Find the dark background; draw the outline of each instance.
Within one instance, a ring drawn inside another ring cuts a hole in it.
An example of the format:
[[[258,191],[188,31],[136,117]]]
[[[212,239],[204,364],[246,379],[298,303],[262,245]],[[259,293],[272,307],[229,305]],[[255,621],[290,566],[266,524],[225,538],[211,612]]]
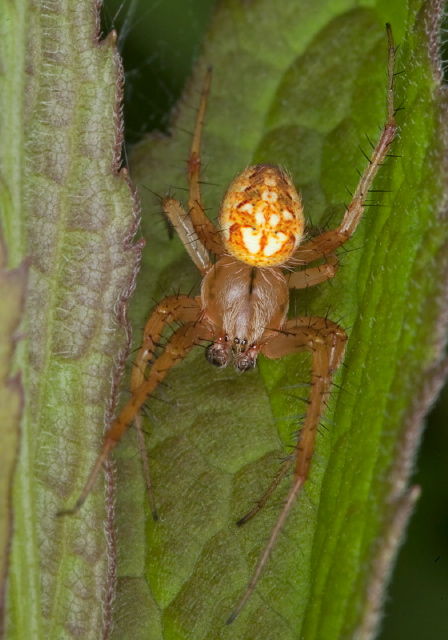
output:
[[[422,446],[417,462],[413,483],[422,486],[422,495],[410,524],[405,542],[401,550],[387,597],[384,620],[379,640],[448,640],[448,481],[448,388],[446,388],[429,416]],[[123,56],[126,76],[125,91],[125,116],[127,149],[151,131],[168,132],[169,114],[176,103],[201,47],[201,39],[208,23],[215,0],[106,0],[103,10],[103,25],[104,35],[114,27],[119,33],[119,46]],[[446,50],[442,55],[448,61]]]

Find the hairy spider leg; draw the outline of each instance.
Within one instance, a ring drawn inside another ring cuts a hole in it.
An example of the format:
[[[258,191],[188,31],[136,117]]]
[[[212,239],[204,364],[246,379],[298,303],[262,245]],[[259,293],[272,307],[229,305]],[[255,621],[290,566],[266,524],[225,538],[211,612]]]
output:
[[[289,288],[294,289],[300,289],[314,286],[335,276],[339,262],[337,256],[329,256],[326,263],[307,269],[301,271],[293,272],[287,276],[287,280]],[[293,464],[293,457],[289,456],[283,463],[275,477],[267,489],[251,510],[236,523],[240,526],[245,524],[263,508],[269,498]]]
[[[281,466],[274,479],[261,497],[256,502],[254,507],[244,516],[238,520],[236,524],[240,526],[244,525],[258,513],[264,506],[272,494],[279,485],[281,481],[286,475],[293,464],[295,457],[293,456],[289,456],[284,461]]]
[[[327,260],[324,264],[292,273],[287,276],[287,280],[289,288],[294,289],[301,289],[316,285],[329,279],[335,276],[339,262],[337,256],[328,256]],[[255,505],[247,514],[236,522],[240,526],[246,523],[262,509],[285,475],[293,464],[293,457],[289,456],[283,463],[275,477],[267,489],[257,501]]]
[[[194,321],[188,322],[180,327],[172,334],[160,356],[156,358],[151,367],[148,376],[133,394],[118,416],[113,422],[105,437],[102,449],[93,467],[82,492],[73,508],[67,510],[59,511],[57,515],[73,514],[77,512],[89,494],[100,471],[111,450],[116,446],[141,410],[148,397],[163,380],[172,368],[186,357],[190,350],[200,342],[210,340],[212,336],[208,327],[198,318]]]
[[[199,296],[193,298],[182,294],[171,296],[166,298],[156,306],[151,315],[144,328],[142,344],[136,358],[133,369],[131,381],[131,389],[133,393],[144,383],[146,367],[154,359],[162,333],[166,326],[175,323],[185,323],[197,321],[200,316],[202,307],[201,300]]]
[[[190,216],[185,210],[179,201],[173,198],[167,197],[162,200],[162,208],[181,240],[188,254],[198,268],[202,275],[205,275],[212,264],[209,253],[200,240],[192,224]]]
[[[205,77],[199,108],[192,140],[188,162],[189,194],[189,209],[188,213],[177,199],[169,197],[162,199],[162,208],[178,234],[188,253],[200,271],[203,276],[212,265],[209,253],[212,253],[219,257],[225,252],[219,233],[205,214],[200,191],[200,180],[201,162],[200,157],[201,141],[207,103],[209,97],[212,71],[210,67]]]
[[[201,97],[188,163],[189,189],[189,214],[193,226],[199,239],[206,249],[218,256],[223,255],[224,250],[220,235],[212,223],[205,214],[200,191],[200,176],[201,164],[200,155],[201,141],[207,103],[209,95],[212,73],[211,68],[209,68],[206,75],[202,91]]]
[[[229,624],[235,619],[249,598],[256,586],[283,526],[289,515],[299,493],[308,478],[313,454],[317,429],[329,395],[334,371],[339,367],[343,357],[347,335],[339,325],[322,317],[301,317],[287,321],[284,328],[277,336],[262,347],[261,351],[266,357],[276,359],[305,350],[312,352],[312,382],[309,402],[304,424],[300,431],[296,447],[294,480],[279,517],[274,526],[267,544],[259,560],[246,590],[226,624]],[[276,485],[286,472],[288,467],[286,460]]]
[[[306,268],[300,271],[294,271],[287,276],[288,287],[291,289],[301,289],[316,285],[333,278],[336,274],[339,262],[338,257],[329,255],[327,258],[325,263],[311,268]]]
[[[195,322],[200,316],[201,310],[201,302],[200,297],[191,298],[185,295],[176,295],[166,298],[156,306],[145,326],[143,334],[143,340],[133,367],[131,382],[131,393],[135,394],[144,382],[146,369],[151,362],[155,358],[156,352],[162,333],[166,326],[175,323]],[[137,431],[137,435],[151,511],[154,520],[158,519],[156,506],[153,494],[148,454],[143,434],[141,413],[137,412],[134,421]]]
[[[353,234],[361,218],[364,208],[367,195],[379,168],[385,159],[396,134],[397,127],[395,121],[396,110],[394,106],[394,78],[395,48],[390,24],[386,24],[389,49],[388,66],[387,116],[385,125],[371,156],[370,160],[360,179],[340,226],[336,229],[327,231],[297,248],[291,263],[298,265],[312,262],[333,252],[347,241]]]

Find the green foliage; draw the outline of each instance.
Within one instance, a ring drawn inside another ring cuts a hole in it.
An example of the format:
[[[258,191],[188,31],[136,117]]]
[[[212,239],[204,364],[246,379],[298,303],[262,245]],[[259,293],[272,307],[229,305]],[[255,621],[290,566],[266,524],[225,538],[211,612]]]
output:
[[[26,265],[11,271],[6,269],[6,258],[4,247],[0,244],[0,297],[3,303],[0,315],[0,422],[2,426],[2,445],[0,451],[0,635],[3,631],[3,606],[9,561],[8,556],[13,530],[13,521],[11,505],[12,484],[19,447],[20,435],[20,420],[23,402],[22,389],[19,377],[11,378],[11,369],[14,350],[15,336],[23,308],[23,303],[26,281]]]
[[[384,23],[391,22],[399,48],[396,88],[400,134],[375,183],[372,204],[342,258],[336,279],[292,299],[291,314],[329,315],[348,329],[350,341],[318,439],[310,480],[287,523],[253,597],[232,627],[223,625],[245,587],[290,486],[287,478],[262,513],[240,530],[235,524],[267,487],[300,427],[310,376],[310,361],[305,355],[260,364],[259,370],[243,375],[212,370],[199,349],[173,371],[148,405],[147,437],[160,522],[151,521],[132,433],[117,450],[118,482],[116,519],[117,555],[112,525],[110,473],[105,488],[100,481],[76,518],[55,519],[56,510],[73,503],[99,450],[103,428],[115,405],[110,399],[127,346],[121,310],[131,286],[137,253],[128,245],[135,219],[135,203],[126,181],[116,173],[119,136],[117,67],[111,38],[98,45],[92,3],[28,5],[25,0],[1,7],[0,124],[3,144],[0,152],[2,224],[11,268],[30,258],[29,291],[17,357],[26,399],[13,501],[15,533],[9,565],[7,639],[114,637],[118,640],[234,638],[327,640],[345,637],[369,638],[376,624],[382,591],[401,531],[415,496],[406,487],[423,411],[434,391],[444,328],[440,319],[446,275],[447,227],[442,215],[446,149],[445,102],[434,65],[436,30],[433,4],[422,1],[366,1],[277,2],[228,0],[219,3],[198,69],[170,139],[150,139],[134,150],[131,173],[143,199],[142,234],[148,241],[132,312],[136,346],[152,302],[175,291],[198,291],[199,277],[177,238],[171,239],[152,191],[164,195],[169,188],[181,197],[186,185],[184,167],[205,67],[213,63],[213,83],[204,136],[204,201],[213,219],[230,178],[249,163],[265,161],[286,166],[300,190],[311,225],[336,225],[365,161],[358,144],[367,152],[384,120],[387,46]],[[13,326],[19,305],[21,278],[5,280],[11,298],[5,324]],[[7,538],[11,509],[1,511],[2,541]],[[18,409],[17,391],[5,411],[13,420]],[[112,635],[112,603],[115,572],[119,574]],[[0,335],[10,342],[11,328]],[[2,439],[9,426],[2,420]]]
[[[6,632],[7,638],[98,638],[107,616],[102,613],[112,588],[111,555],[105,535],[105,489],[99,485],[80,518],[56,519],[55,514],[68,501],[76,498],[95,458],[106,419],[113,409],[111,396],[128,342],[121,310],[130,290],[138,254],[130,245],[136,218],[135,203],[125,176],[117,173],[120,156],[120,77],[111,37],[100,44],[97,40],[96,7],[90,2],[80,2],[70,7],[57,3],[32,4],[21,1],[2,3],[1,66],[1,182],[2,224],[12,266],[27,258],[29,265],[28,293],[16,360],[25,394],[19,458],[14,479],[12,507],[14,534],[9,562]],[[15,307],[2,290],[2,303]],[[2,420],[2,431],[9,426]]]
[[[171,374],[159,400],[150,401],[149,445],[161,523],[146,523],[147,546],[138,545],[139,564],[146,557],[147,611],[155,612],[165,638],[315,638],[366,637],[368,626],[375,626],[380,599],[369,603],[373,587],[384,584],[396,544],[415,495],[405,492],[411,449],[404,447],[423,381],[429,382],[431,369],[440,356],[440,345],[433,336],[440,312],[441,274],[447,231],[440,218],[442,136],[423,28],[426,8],[393,3],[354,8],[349,2],[324,6],[308,14],[308,5],[280,3],[274,17],[264,1],[250,7],[227,1],[219,6],[203,57],[170,140],[151,140],[134,150],[133,176],[142,186],[163,195],[168,187],[182,199],[189,137],[206,64],[213,64],[213,80],[204,138],[203,198],[212,220],[217,214],[220,200],[230,179],[250,162],[274,162],[286,167],[301,190],[312,225],[337,223],[365,161],[358,145],[368,152],[385,118],[387,47],[384,24],[390,22],[399,46],[395,102],[406,107],[397,114],[400,133],[388,160],[376,179],[372,201],[355,236],[341,255],[341,268],[335,280],[293,300],[292,313],[329,315],[346,326],[350,336],[345,363],[337,375],[335,390],[319,436],[310,481],[286,526],[254,596],[231,628],[222,626],[245,587],[277,515],[289,485],[286,480],[263,513],[240,530],[233,523],[250,508],[272,479],[300,424],[310,372],[307,356],[291,357],[279,362],[260,361],[259,372],[242,376],[211,371],[200,351]],[[150,298],[197,286],[198,277],[177,240],[170,240],[156,210],[156,199],[143,188],[144,232],[148,245],[134,310],[135,326],[142,327]],[[123,585],[136,548],[127,544],[129,524],[124,537]],[[123,486],[120,503],[128,504],[130,496]],[[130,581],[126,602],[133,601]],[[146,501],[142,490],[137,508]]]

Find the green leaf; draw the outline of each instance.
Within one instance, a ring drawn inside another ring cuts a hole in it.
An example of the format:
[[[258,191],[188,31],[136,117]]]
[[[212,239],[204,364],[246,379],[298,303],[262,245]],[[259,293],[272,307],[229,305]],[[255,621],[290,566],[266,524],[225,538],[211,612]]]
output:
[[[113,36],[99,43],[97,5],[87,0],[74,3],[30,3],[20,0],[1,4],[0,126],[2,135],[0,196],[2,224],[12,266],[17,266],[26,256],[29,264],[28,293],[15,366],[20,370],[25,396],[19,458],[14,479],[12,508],[14,524],[7,597],[6,637],[12,639],[97,638],[111,627],[110,606],[113,591],[115,564],[112,521],[112,477],[109,470],[106,488],[99,483],[80,517],[58,519],[55,512],[76,499],[99,449],[103,430],[115,407],[111,395],[116,388],[129,342],[124,306],[132,288],[140,248],[130,245],[137,222],[137,205],[125,173],[120,173],[121,136],[120,103],[122,78]],[[8,425],[2,420],[2,443]],[[13,407],[5,408],[13,418]]]
[[[271,482],[300,425],[311,367],[307,356],[261,363],[258,371],[240,376],[229,370],[219,375],[205,361],[199,349],[172,373],[149,404],[148,438],[160,523],[151,521],[132,433],[119,449],[116,553],[112,509],[113,475],[107,474],[75,518],[55,519],[55,511],[74,502],[100,447],[102,430],[110,418],[127,340],[122,307],[131,289],[138,252],[129,245],[136,217],[135,201],[126,181],[117,174],[120,133],[119,105],[120,77],[112,39],[97,43],[95,10],[91,2],[29,4],[24,1],[2,3],[0,19],[0,131],[0,196],[2,221],[11,269],[30,256],[30,283],[17,358],[26,400],[13,498],[15,532],[10,560],[2,554],[2,567],[9,563],[7,638],[110,637],[116,571],[119,587],[114,607],[114,638],[370,638],[376,626],[385,580],[415,494],[406,488],[424,411],[441,382],[447,229],[443,215],[446,147],[445,102],[437,69],[437,20],[432,3],[341,0],[321,3],[277,2],[222,2],[216,12],[204,56],[177,122],[178,130],[171,140],[152,140],[135,151],[134,168],[145,202],[143,233],[149,240],[133,313],[136,345],[153,299],[199,285],[197,272],[177,239],[170,240],[156,200],[144,187],[163,195],[170,188],[181,195],[191,130],[206,65],[214,63],[214,74],[204,142],[204,199],[213,219],[229,180],[249,162],[278,162],[291,171],[313,225],[336,225],[364,160],[357,147],[376,137],[384,119],[386,75],[385,21],[391,22],[400,47],[396,88],[401,132],[393,151],[402,157],[387,161],[376,182],[375,202],[385,206],[368,208],[335,280],[294,298],[290,313],[314,313],[340,320],[350,334],[347,355],[319,435],[310,480],[285,527],[254,595],[232,627],[223,625],[245,587],[290,486],[286,480],[260,515],[240,530],[234,525]],[[17,411],[17,395],[4,409],[12,421]],[[21,292],[18,284],[8,316],[14,318]],[[9,426],[2,420],[2,444]]]
[[[369,139],[376,141],[385,116],[387,46],[384,24],[390,22],[400,47],[397,60],[396,103],[405,107],[397,116],[400,132],[390,157],[375,180],[373,202],[341,259],[341,267],[335,280],[293,298],[291,314],[328,315],[346,327],[350,337],[344,365],[337,373],[334,392],[319,435],[310,480],[285,527],[254,595],[232,627],[223,626],[247,583],[272,528],[289,486],[286,480],[262,513],[240,530],[234,525],[268,486],[300,425],[311,365],[305,355],[274,362],[262,360],[258,371],[240,376],[229,370],[219,374],[208,366],[200,350],[171,372],[166,383],[148,403],[148,443],[160,521],[154,524],[150,518],[132,438],[120,451],[120,471],[128,479],[118,485],[118,521],[120,560],[116,638],[274,638],[370,638],[377,626],[384,588],[401,534],[417,494],[406,487],[425,409],[441,383],[447,228],[443,215],[445,133],[442,115],[446,100],[436,66],[437,18],[430,3],[412,2],[328,3],[277,2],[274,14],[271,2],[260,0],[254,3],[222,2],[216,12],[203,57],[183,104],[172,139],[150,139],[135,150],[132,168],[143,199],[143,233],[148,240],[133,310],[136,343],[153,300],[178,291],[198,290],[199,277],[178,240],[170,239],[151,191],[163,195],[169,190],[186,201],[184,169],[196,106],[206,65],[213,64],[213,81],[203,144],[203,198],[213,220],[229,180],[250,162],[273,162],[287,167],[300,189],[312,225],[336,225],[366,160],[358,146],[369,152]]]
[[[23,307],[27,270],[25,264],[14,270],[7,270],[6,265],[6,254],[2,237],[0,243],[0,298],[2,302],[2,308],[0,314],[0,422],[2,426],[2,445],[0,451],[0,636],[4,634],[4,614],[6,583],[9,570],[9,551],[14,525],[11,502],[12,484],[19,449],[20,433],[20,419],[23,406],[22,388],[19,376],[11,377],[11,369],[17,330]]]

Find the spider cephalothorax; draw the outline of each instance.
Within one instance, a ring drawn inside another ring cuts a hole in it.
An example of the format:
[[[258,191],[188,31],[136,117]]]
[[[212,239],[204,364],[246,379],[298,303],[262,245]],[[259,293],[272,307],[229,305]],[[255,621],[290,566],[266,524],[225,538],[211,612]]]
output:
[[[129,426],[135,422],[142,443],[140,412],[144,403],[174,365],[183,360],[196,344],[209,342],[205,355],[209,362],[220,367],[233,363],[238,370],[246,371],[254,368],[259,354],[275,359],[304,350],[312,354],[312,380],[305,419],[297,441],[296,454],[288,458],[279,476],[294,463],[294,479],[284,506],[246,592],[228,622],[233,620],[253,590],[280,531],[310,471],[316,433],[331,387],[333,374],[341,363],[347,337],[342,328],[327,318],[303,316],[287,320],[289,289],[303,289],[323,282],[335,276],[338,261],[334,254],[353,234],[362,215],[367,194],[380,165],[386,156],[396,131],[393,97],[393,77],[394,47],[389,27],[389,76],[386,124],[339,226],[304,242],[304,218],[301,200],[288,174],[278,166],[265,164],[248,167],[233,180],[222,202],[218,230],[205,216],[200,191],[200,142],[211,76],[210,71],[206,77],[188,164],[190,192],[187,212],[178,200],[170,197],[162,201],[163,210],[177,231],[187,251],[204,278],[199,296],[176,295],[164,299],[154,310],[145,327],[142,344],[134,365],[131,384],[131,398],[114,421],[106,435],[103,447],[81,495],[71,513],[79,509],[90,491],[103,463]],[[154,519],[158,516],[152,495],[146,452],[142,446],[148,492]],[[164,347],[160,349],[160,338],[168,325],[175,328]],[[261,508],[270,492],[269,488],[256,507],[240,523],[245,522]]]
[[[216,336],[213,343],[207,348],[206,354],[209,361],[218,366],[224,366],[233,361],[237,369],[242,371],[254,368],[261,346],[275,335],[275,331],[283,325],[288,309],[289,290],[286,280],[279,268],[259,268],[241,262],[231,256],[225,256],[209,269],[203,281],[201,294],[204,317],[210,324],[212,333]]]

